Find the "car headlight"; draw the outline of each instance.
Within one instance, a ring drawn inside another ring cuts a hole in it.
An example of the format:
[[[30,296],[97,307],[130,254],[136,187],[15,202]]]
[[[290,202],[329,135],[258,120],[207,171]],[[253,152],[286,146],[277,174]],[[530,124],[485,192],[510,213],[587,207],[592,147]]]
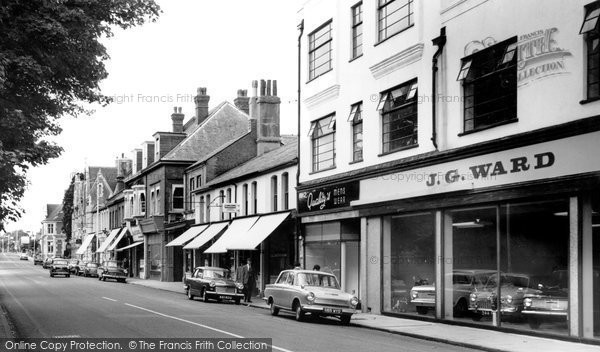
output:
[[[418,292],[416,291],[411,291],[411,297],[413,300],[418,298]]]
[[[237,289],[242,290],[243,290],[244,286],[242,283],[236,283],[236,285]]]
[[[216,285],[215,281],[211,281],[209,285],[214,288]]]
[[[125,269],[123,270],[124,274],[127,274],[128,273],[127,269]]]
[[[352,307],[356,307],[358,305],[359,301],[357,297],[353,296],[350,300],[350,304]]]
[[[307,301],[310,303],[314,302],[315,298],[315,296],[313,292],[309,292],[306,296]]]
[[[507,303],[511,304],[513,301],[513,297],[511,295],[507,295],[506,300]]]
[[[527,307],[531,307],[532,303],[532,299],[530,298],[525,298],[524,301],[524,306]]]
[[[470,300],[471,302],[475,302],[477,299],[477,295],[475,293],[471,293],[470,296]]]

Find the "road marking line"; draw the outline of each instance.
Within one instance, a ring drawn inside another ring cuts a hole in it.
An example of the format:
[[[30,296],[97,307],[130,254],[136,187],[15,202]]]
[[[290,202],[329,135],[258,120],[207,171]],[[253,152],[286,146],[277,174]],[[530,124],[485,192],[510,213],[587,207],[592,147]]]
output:
[[[103,299],[115,302],[117,302],[117,300],[110,298],[106,297],[102,297]]]
[[[173,316],[165,314],[148,309],[130,304],[125,302],[125,305],[142,310],[161,316],[194,325],[210,330],[228,335],[237,338],[243,338],[245,337],[215,328],[202,324],[191,321]],[[293,352],[293,351],[282,348],[272,345],[272,349],[275,349],[284,352]]]

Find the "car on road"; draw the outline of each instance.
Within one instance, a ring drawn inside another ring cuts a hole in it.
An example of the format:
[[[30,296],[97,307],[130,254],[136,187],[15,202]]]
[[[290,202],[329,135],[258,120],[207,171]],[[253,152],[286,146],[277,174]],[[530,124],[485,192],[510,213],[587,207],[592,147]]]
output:
[[[80,261],[77,259],[70,259],[69,258],[68,263],[69,272],[73,274],[77,274],[77,268]]]
[[[36,265],[43,265],[44,260],[43,260],[42,256],[38,255],[36,255],[33,260],[33,264]]]
[[[497,274],[490,276],[485,286],[480,290],[475,290],[470,296],[469,310],[473,313],[472,317],[474,321],[479,321],[485,315],[490,315],[499,308],[502,316],[516,318],[522,318],[521,313],[524,307],[524,296],[530,294],[539,294],[540,291],[532,287],[533,281],[529,275],[514,273],[501,273],[499,282],[500,286],[500,300],[497,296],[498,278]]]
[[[68,267],[68,263],[67,259],[55,258],[52,263],[50,269],[50,277],[53,277],[57,275],[62,275],[68,277],[70,277],[70,273]]]
[[[281,309],[295,312],[296,321],[302,321],[307,313],[314,317],[321,316],[333,316],[339,318],[342,324],[346,325],[350,323],[351,316],[355,313],[359,301],[356,296],[342,291],[336,277],[332,274],[318,271],[306,270],[285,270],[280,273],[275,283],[265,286],[264,298],[270,309],[272,315],[277,315]]]
[[[243,291],[243,285],[232,280],[230,270],[216,267],[197,267],[194,271],[192,275],[184,279],[184,290],[188,298],[192,300],[198,295],[205,303],[211,299],[219,301],[233,301],[238,305],[244,296]]]
[[[54,258],[48,257],[43,261],[42,267],[43,266],[44,269],[49,269],[51,266]]]
[[[470,294],[475,290],[482,288],[486,283],[488,278],[497,271],[488,270],[456,270],[451,274],[447,274],[452,276],[453,311],[454,317],[464,317],[468,312]],[[427,284],[413,286],[410,292],[411,301],[415,306],[418,313],[422,315],[427,314],[429,310],[434,309],[436,296],[435,289],[435,285]]]
[[[127,272],[126,274],[126,269],[122,268],[118,260],[109,260],[103,262],[101,266],[98,267],[97,271],[99,280],[106,281],[106,279],[113,279],[119,282],[126,282]]]
[[[83,276],[86,277],[98,277],[98,263],[89,262],[82,265],[80,265],[78,274]]]
[[[20,260],[28,260],[28,258],[27,253],[21,253],[20,256]]]

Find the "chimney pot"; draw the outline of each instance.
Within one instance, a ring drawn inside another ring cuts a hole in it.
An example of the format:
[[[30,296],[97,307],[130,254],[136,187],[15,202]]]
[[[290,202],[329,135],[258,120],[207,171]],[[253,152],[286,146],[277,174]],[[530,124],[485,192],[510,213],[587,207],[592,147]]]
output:
[[[267,80],[266,96],[270,96],[271,94],[271,80]]]
[[[272,87],[272,94],[273,96],[277,96],[277,80],[273,80],[272,85],[273,89]]]
[[[265,96],[266,87],[265,86],[266,84],[265,80],[261,79],[260,84],[260,96]]]

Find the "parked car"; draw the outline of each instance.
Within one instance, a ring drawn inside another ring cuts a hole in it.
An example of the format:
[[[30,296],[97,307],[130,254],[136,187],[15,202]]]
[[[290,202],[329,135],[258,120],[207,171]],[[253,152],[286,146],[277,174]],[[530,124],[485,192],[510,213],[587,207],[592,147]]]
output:
[[[40,255],[36,255],[33,260],[33,264],[36,265],[43,265],[44,261],[42,257]]]
[[[68,277],[70,277],[70,273],[68,267],[68,261],[65,259],[58,258],[54,258],[51,265],[50,270],[50,277],[53,277],[57,275],[62,275]]]
[[[456,270],[451,274],[447,274],[452,276],[453,309],[454,317],[464,317],[469,311],[469,301],[470,295],[474,290],[482,288],[486,283],[489,277],[495,273],[495,271],[487,270]],[[435,300],[436,296],[435,289],[435,285],[429,284],[415,286],[410,290],[411,301],[416,307],[417,312],[422,315],[427,314],[429,310],[435,308]]]
[[[54,258],[48,257],[43,261],[42,267],[43,266],[44,269],[49,269],[51,266]]]
[[[80,267],[80,270],[81,274],[79,275],[83,275],[85,277],[98,277],[98,263],[87,262],[83,267]]]
[[[79,260],[77,259],[70,259],[68,262],[68,264],[69,272],[73,274],[77,274],[77,267],[79,263]]]
[[[337,278],[332,274],[318,271],[304,270],[286,270],[281,272],[274,284],[265,285],[264,299],[270,307],[271,314],[275,316],[282,309],[295,312],[296,320],[302,322],[307,312],[312,316],[331,316],[338,317],[343,324],[349,324],[352,314],[354,314],[359,301],[355,296],[341,291]]]
[[[117,260],[109,260],[102,263],[102,265],[98,267],[97,271],[99,280],[106,281],[107,278],[115,280],[119,282],[126,282],[126,269],[122,268]]]
[[[20,256],[20,260],[28,260],[28,258],[27,253],[21,253]]]
[[[550,277],[539,279],[538,288],[538,292],[526,294],[523,299],[523,316],[525,316],[529,325],[532,329],[539,329],[541,322],[562,321],[567,321],[569,309],[569,272],[566,270],[555,270]]]
[[[232,280],[230,270],[216,267],[197,267],[191,276],[184,279],[184,290],[190,300],[192,300],[197,296],[201,297],[204,302],[208,302],[211,298],[218,301],[233,301],[237,304],[240,304],[240,300],[244,297],[243,291],[244,287],[241,283],[237,283]]]
[[[499,301],[497,297],[498,278],[497,274],[490,276],[485,286],[480,290],[475,290],[470,296],[470,301],[469,310],[473,313],[472,320],[479,321],[485,315],[490,315],[499,308],[502,316],[512,317],[516,318],[521,317],[521,313],[523,309],[524,294],[536,294],[540,291],[531,287],[532,283],[529,275],[512,273],[502,273],[500,277],[500,288],[501,296]]]

